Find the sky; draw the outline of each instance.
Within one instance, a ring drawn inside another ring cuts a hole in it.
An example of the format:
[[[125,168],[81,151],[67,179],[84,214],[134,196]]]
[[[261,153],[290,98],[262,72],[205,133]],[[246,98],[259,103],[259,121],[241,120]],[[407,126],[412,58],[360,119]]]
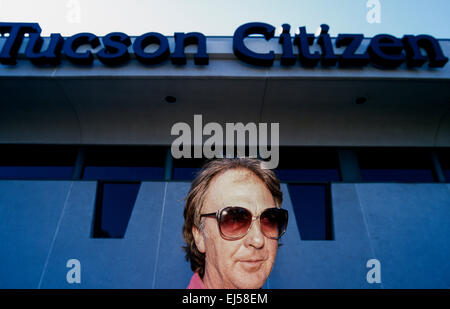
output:
[[[305,25],[312,34],[323,22],[330,26],[330,35],[335,36],[339,33],[361,33],[369,37],[385,32],[399,37],[405,34],[429,34],[439,38],[450,38],[450,0],[444,0],[272,0],[159,0],[130,0],[124,1],[107,0],[0,0],[0,22],[39,22],[43,35],[48,36],[52,33],[60,33],[65,37],[81,32],[91,32],[101,37],[111,32],[121,31],[131,36],[137,36],[147,32],[158,32],[171,37],[174,32],[188,32],[197,31],[209,36],[232,36],[237,27],[247,22],[263,22],[268,23],[280,29],[283,23],[289,23],[293,30]]]

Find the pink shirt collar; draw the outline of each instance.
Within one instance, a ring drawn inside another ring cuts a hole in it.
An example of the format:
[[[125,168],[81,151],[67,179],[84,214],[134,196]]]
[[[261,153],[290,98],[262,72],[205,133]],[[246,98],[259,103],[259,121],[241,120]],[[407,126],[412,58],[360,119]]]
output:
[[[206,288],[203,282],[198,273],[199,272],[195,272],[191,279],[191,280],[187,288],[188,289],[206,289]]]

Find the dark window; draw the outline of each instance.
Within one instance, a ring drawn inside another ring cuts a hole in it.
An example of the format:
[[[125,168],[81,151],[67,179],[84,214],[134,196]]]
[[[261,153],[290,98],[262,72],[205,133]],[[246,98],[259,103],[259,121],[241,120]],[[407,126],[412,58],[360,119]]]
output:
[[[140,186],[139,182],[134,183],[112,182],[107,182],[99,181],[97,189],[96,209],[94,222],[93,237],[96,238],[123,238],[135,203]]]
[[[438,152],[439,159],[445,178],[447,182],[450,182],[450,148],[446,149],[443,149]]]
[[[77,147],[69,146],[37,145],[2,145],[0,148],[1,153],[0,160],[0,178],[5,179],[71,179],[77,154]]]
[[[330,190],[328,184],[289,184],[288,186],[290,198],[293,205],[294,213],[300,235],[302,240],[333,240]],[[291,216],[290,220],[295,219]]]
[[[382,182],[386,181],[399,182],[432,182],[435,180],[433,174],[431,157],[429,152],[425,150],[409,149],[381,149],[364,149],[358,150],[358,159],[361,172],[362,181],[367,181]]]
[[[172,179],[175,180],[192,181],[200,170],[207,160],[205,159],[187,159],[181,158],[183,159],[173,159],[173,172]]]
[[[127,180],[131,181],[160,180],[164,180],[164,170],[167,147],[137,147],[131,146],[127,147],[99,146],[86,149],[86,156],[84,172],[82,178],[88,180]]]
[[[274,170],[278,179],[282,182],[302,181],[309,182],[316,182],[340,181],[339,164],[338,158],[336,150],[332,149],[306,148],[298,147],[280,147],[279,162],[278,167]]]
[[[94,179],[109,180],[162,180],[164,172],[164,167],[131,166],[86,166],[84,172],[83,179],[90,180]]]

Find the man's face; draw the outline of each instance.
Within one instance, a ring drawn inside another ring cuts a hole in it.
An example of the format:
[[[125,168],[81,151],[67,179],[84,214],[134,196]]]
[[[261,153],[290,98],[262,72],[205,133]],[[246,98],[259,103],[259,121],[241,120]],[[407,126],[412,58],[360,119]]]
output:
[[[194,235],[198,249],[206,254],[205,261],[205,274],[203,280],[207,288],[237,288],[244,289],[261,288],[271,271],[275,260],[279,241],[265,237],[261,232],[259,220],[254,221],[248,233],[241,239],[230,241],[221,237],[216,218],[204,218],[204,230],[200,232],[194,228]],[[228,206],[238,206],[248,209],[255,216],[259,215],[264,209],[274,207],[275,203],[270,192],[264,183],[251,172],[245,169],[235,169],[227,171],[213,179],[209,187],[201,213],[211,213]]]

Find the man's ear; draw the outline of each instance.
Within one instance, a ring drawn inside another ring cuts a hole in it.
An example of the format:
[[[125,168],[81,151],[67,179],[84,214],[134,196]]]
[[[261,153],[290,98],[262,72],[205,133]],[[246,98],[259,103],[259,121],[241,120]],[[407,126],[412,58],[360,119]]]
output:
[[[192,229],[192,233],[194,237],[195,243],[197,248],[201,253],[205,253],[205,241],[204,236],[196,226],[193,226]]]

